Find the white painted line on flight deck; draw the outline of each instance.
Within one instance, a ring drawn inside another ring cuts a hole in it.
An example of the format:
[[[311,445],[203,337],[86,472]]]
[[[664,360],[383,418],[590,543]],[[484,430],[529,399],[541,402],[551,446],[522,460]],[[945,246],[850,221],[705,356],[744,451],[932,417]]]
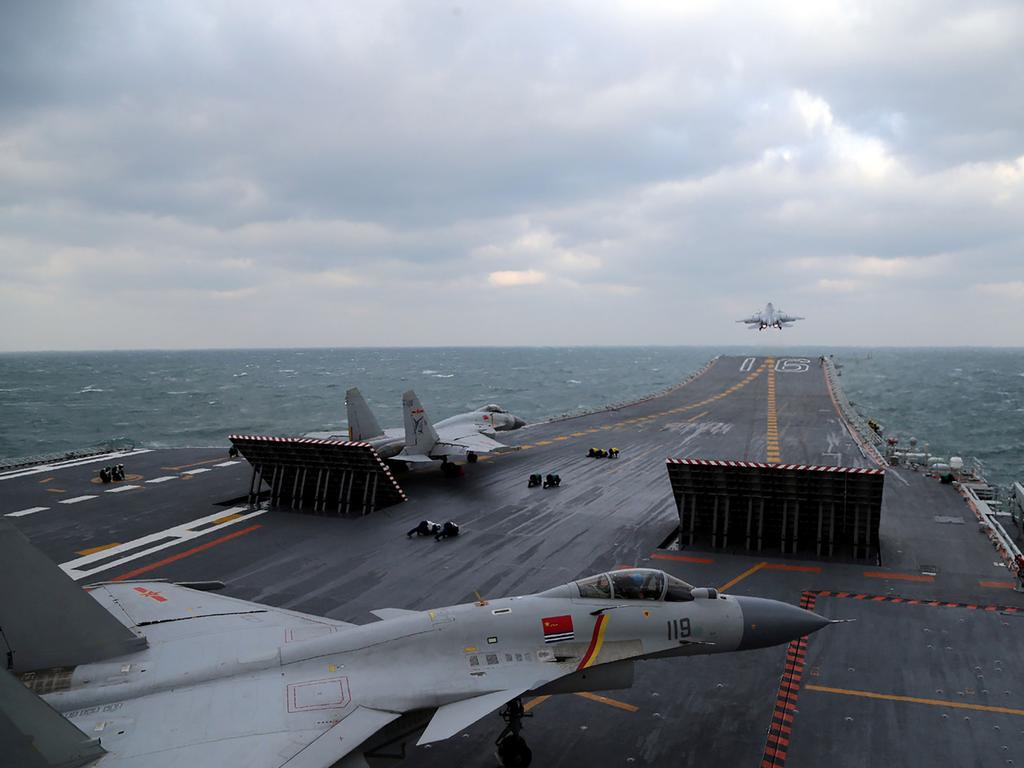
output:
[[[92,499],[97,498],[97,495],[85,495],[58,501],[59,504],[67,504],[65,505],[73,504]]]
[[[176,474],[173,476],[164,476],[152,479],[146,481],[146,483],[153,484],[161,483],[179,478]]]
[[[226,461],[221,463],[215,464],[214,467],[226,467],[236,465],[242,462],[236,461]]]
[[[137,485],[126,485],[106,490],[105,493],[119,493],[130,490],[141,488],[141,486]]]
[[[40,511],[44,511],[49,509],[49,507],[33,507],[5,514],[5,516],[16,517],[24,516],[35,513]]]
[[[79,580],[100,572],[116,567],[167,548],[213,533],[221,531],[228,527],[266,513],[265,509],[252,510],[247,506],[240,506],[222,510],[207,516],[97,552],[61,564],[60,566],[72,579]],[[197,532],[194,528],[213,523],[220,520],[225,522],[204,528]],[[108,559],[120,553],[128,553],[123,557],[113,560]]]
[[[191,470],[183,472],[182,475],[193,475],[213,471],[209,468],[198,468],[200,469]]]
[[[86,459],[52,463],[24,470],[18,470],[8,473],[0,474],[0,481],[18,478],[51,471],[106,461],[116,458],[139,455],[151,452],[148,448],[131,451],[116,452],[90,457]]]

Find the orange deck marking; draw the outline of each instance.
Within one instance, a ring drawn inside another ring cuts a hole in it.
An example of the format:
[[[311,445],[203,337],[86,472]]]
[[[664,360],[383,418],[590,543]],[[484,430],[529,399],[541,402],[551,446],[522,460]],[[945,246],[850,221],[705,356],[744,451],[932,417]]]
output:
[[[525,703],[523,709],[528,712],[534,708],[550,698],[550,695],[542,695],[534,698],[530,700]]]
[[[999,581],[981,580],[979,582],[979,586],[990,588],[1007,589],[1012,589],[1016,586],[1013,582]]]
[[[217,519],[212,521],[212,525],[219,525],[242,517],[242,514],[234,513]]]
[[[262,524],[256,524],[231,533],[188,550],[176,554],[158,561],[127,572],[115,577],[110,581],[121,581],[133,578],[163,566],[208,549],[261,528]]]
[[[679,555],[657,552],[651,555],[652,559],[668,560],[701,564],[711,564],[715,561],[711,558],[683,555]]]
[[[955,708],[1024,716],[1024,709],[978,704],[956,701],[940,700],[871,692],[867,691],[836,688],[811,684],[804,685],[806,690],[881,700]]]
[[[52,493],[63,493],[67,492],[63,489],[53,488],[47,488],[46,491]]]
[[[601,695],[588,692],[577,692],[576,695],[589,700],[604,704],[630,712],[635,712],[639,711],[639,707]]]
[[[719,588],[719,592],[723,592],[737,584],[752,575],[766,566],[767,562],[761,562],[756,564]]]
[[[120,542],[114,542],[109,544],[85,549],[75,552],[79,555],[84,556],[107,550],[120,545]]]
[[[52,476],[39,480],[38,482],[42,484],[48,483],[56,479],[56,478]]]
[[[822,573],[822,568],[818,566],[812,566],[794,565],[779,563],[769,563],[764,565],[764,568],[768,570],[787,571],[797,572],[818,573]]]
[[[935,577],[921,574],[894,573],[881,571],[864,571],[863,576],[871,578],[877,578],[930,583],[935,581]]]

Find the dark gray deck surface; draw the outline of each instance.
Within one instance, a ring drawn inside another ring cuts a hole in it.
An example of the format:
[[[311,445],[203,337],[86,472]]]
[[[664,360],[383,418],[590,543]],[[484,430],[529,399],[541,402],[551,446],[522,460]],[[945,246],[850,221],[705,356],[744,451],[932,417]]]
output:
[[[411,500],[356,521],[277,511],[224,523],[191,540],[122,564],[117,556],[93,581],[159,565],[139,577],[225,580],[230,595],[364,624],[375,607],[422,608],[471,600],[475,589],[487,597],[531,592],[618,565],[652,564],[695,583],[797,602],[805,590],[825,591],[815,606],[823,615],[858,619],[810,637],[798,702],[790,713],[788,745],[765,743],[786,662],[786,648],[686,660],[640,663],[634,688],[607,694],[611,704],[569,695],[537,703],[525,732],[538,765],[763,765],[851,765],[882,761],[897,765],[1006,765],[1024,753],[1024,670],[1017,659],[1024,635],[1024,617],[983,606],[1024,606],[1022,596],[1004,587],[1011,579],[953,487],[901,469],[887,477],[882,522],[883,565],[763,559],[734,553],[657,550],[678,522],[663,461],[669,456],[768,461],[768,378],[774,376],[782,462],[868,466],[832,405],[818,361],[771,363],[761,358],[720,358],[704,375],[666,395],[618,409],[531,427],[514,434],[525,450],[469,466],[461,478],[444,478],[432,470],[399,477]],[[10,519],[59,563],[73,560],[86,549],[134,540],[229,509],[248,490],[249,465],[214,466],[227,460],[223,450],[160,450],[122,459],[141,487],[116,494],[89,481],[103,461],[0,481],[0,515],[43,505],[49,509]],[[409,750],[409,766],[493,766],[493,740],[502,726],[496,714],[443,744]],[[423,518],[458,520],[465,534],[454,540],[406,539],[404,532]],[[527,475],[553,471],[563,476],[561,489],[527,489]],[[621,448],[619,460],[586,458],[590,445]],[[952,606],[907,605],[895,596],[956,603]],[[56,502],[84,495],[97,496],[68,506]],[[962,517],[963,525],[935,520]]]

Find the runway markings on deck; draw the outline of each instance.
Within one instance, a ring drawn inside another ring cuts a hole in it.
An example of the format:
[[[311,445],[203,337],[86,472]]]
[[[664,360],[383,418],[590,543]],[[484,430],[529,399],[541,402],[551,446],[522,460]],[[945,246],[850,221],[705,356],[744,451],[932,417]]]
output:
[[[575,695],[585,699],[633,713],[638,712],[640,707],[605,696],[588,692],[576,692]],[[552,697],[549,695],[542,695],[533,698],[526,702],[523,707],[524,711],[529,712]]]
[[[780,768],[785,765],[794,717],[797,711],[797,704],[804,667],[808,638],[805,636],[790,643],[787,650],[784,672],[780,680],[776,701],[768,731],[761,764],[762,768]],[[815,610],[816,594],[806,591],[801,596],[800,607],[811,611]]]
[[[234,531],[231,533],[182,552],[175,554],[156,562],[132,570],[114,577],[111,581],[122,581],[134,578],[156,569],[219,545],[228,541],[238,538],[263,527],[261,524],[255,524],[246,528]]]
[[[72,498],[60,500],[58,503],[67,505],[74,504],[93,499],[98,497],[95,495],[81,495],[83,496],[72,497]]]
[[[39,480],[38,482],[42,484],[48,483],[56,479],[54,476],[52,476]]]
[[[766,449],[766,460],[770,463],[779,463],[781,459],[778,426],[776,392],[776,371],[773,358],[767,358],[765,362],[768,371],[767,382],[768,399],[767,404]]]
[[[667,560],[700,564],[711,564],[715,561],[710,558],[684,555],[680,555],[656,552],[651,555],[651,559]]]
[[[15,479],[22,477],[50,472],[62,469],[90,464],[128,456],[135,456],[151,452],[150,448],[136,450],[108,453],[90,457],[85,459],[51,463],[30,469],[14,471],[0,474],[0,481]]]
[[[76,551],[76,555],[85,556],[108,550],[113,548],[119,546],[120,542],[114,542],[108,544]]]
[[[979,580],[979,586],[988,588],[1007,589],[1014,589],[1016,585],[1012,582],[1005,581]]]
[[[20,517],[36,513],[37,512],[48,510],[50,507],[39,506],[41,507],[34,507],[4,514],[5,516],[14,517]]]
[[[166,466],[160,468],[162,469],[172,471],[179,471],[207,464],[212,464],[222,460],[220,457],[211,459],[193,462],[188,464],[175,466]]]
[[[804,689],[811,691],[851,696],[879,700],[918,704],[997,713],[1024,716],[1024,709],[1013,708],[956,701],[932,699],[859,690],[837,688],[812,684],[807,684]]]
[[[577,692],[576,695],[582,698],[600,703],[626,711],[635,713],[640,710],[637,706],[601,695],[588,692]]]
[[[879,571],[864,571],[863,576],[870,578],[874,578],[885,579],[931,583],[935,581],[935,577],[930,575]]]
[[[897,595],[880,595],[842,591],[817,590],[810,593],[822,597],[832,597],[842,599],[854,599],[868,602],[902,604],[901,605],[952,608],[962,608],[987,612],[1017,613],[1022,610],[1014,606],[968,603],[949,601],[902,597]]]
[[[205,473],[212,471],[212,468],[200,468],[198,469],[190,470],[182,474],[184,475],[195,475]]]
[[[110,549],[84,556],[59,565],[72,579],[79,580],[191,540],[216,532],[266,513],[263,509],[252,510],[246,506],[239,506],[199,518],[116,546]]]
[[[66,491],[65,489],[53,488],[47,488],[46,491],[50,493],[65,493]]]
[[[768,562],[759,562],[722,586],[718,588],[718,592],[723,592],[729,589],[768,565]]]
[[[221,468],[236,465],[242,462],[234,460],[230,460],[219,463],[212,465],[215,467]]]
[[[127,491],[141,488],[143,486],[135,485],[126,485],[106,490],[105,493],[119,493]]]
[[[170,476],[164,476],[152,479],[146,481],[146,483],[151,484],[157,484],[165,482],[172,480],[178,479],[178,475],[172,475]]]

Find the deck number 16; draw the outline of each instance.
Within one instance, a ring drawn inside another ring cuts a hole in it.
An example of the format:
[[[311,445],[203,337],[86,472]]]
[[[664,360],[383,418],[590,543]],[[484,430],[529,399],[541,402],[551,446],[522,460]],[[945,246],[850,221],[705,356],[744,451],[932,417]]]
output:
[[[668,621],[668,640],[677,640],[687,638],[691,635],[691,624],[689,618],[683,618]]]

